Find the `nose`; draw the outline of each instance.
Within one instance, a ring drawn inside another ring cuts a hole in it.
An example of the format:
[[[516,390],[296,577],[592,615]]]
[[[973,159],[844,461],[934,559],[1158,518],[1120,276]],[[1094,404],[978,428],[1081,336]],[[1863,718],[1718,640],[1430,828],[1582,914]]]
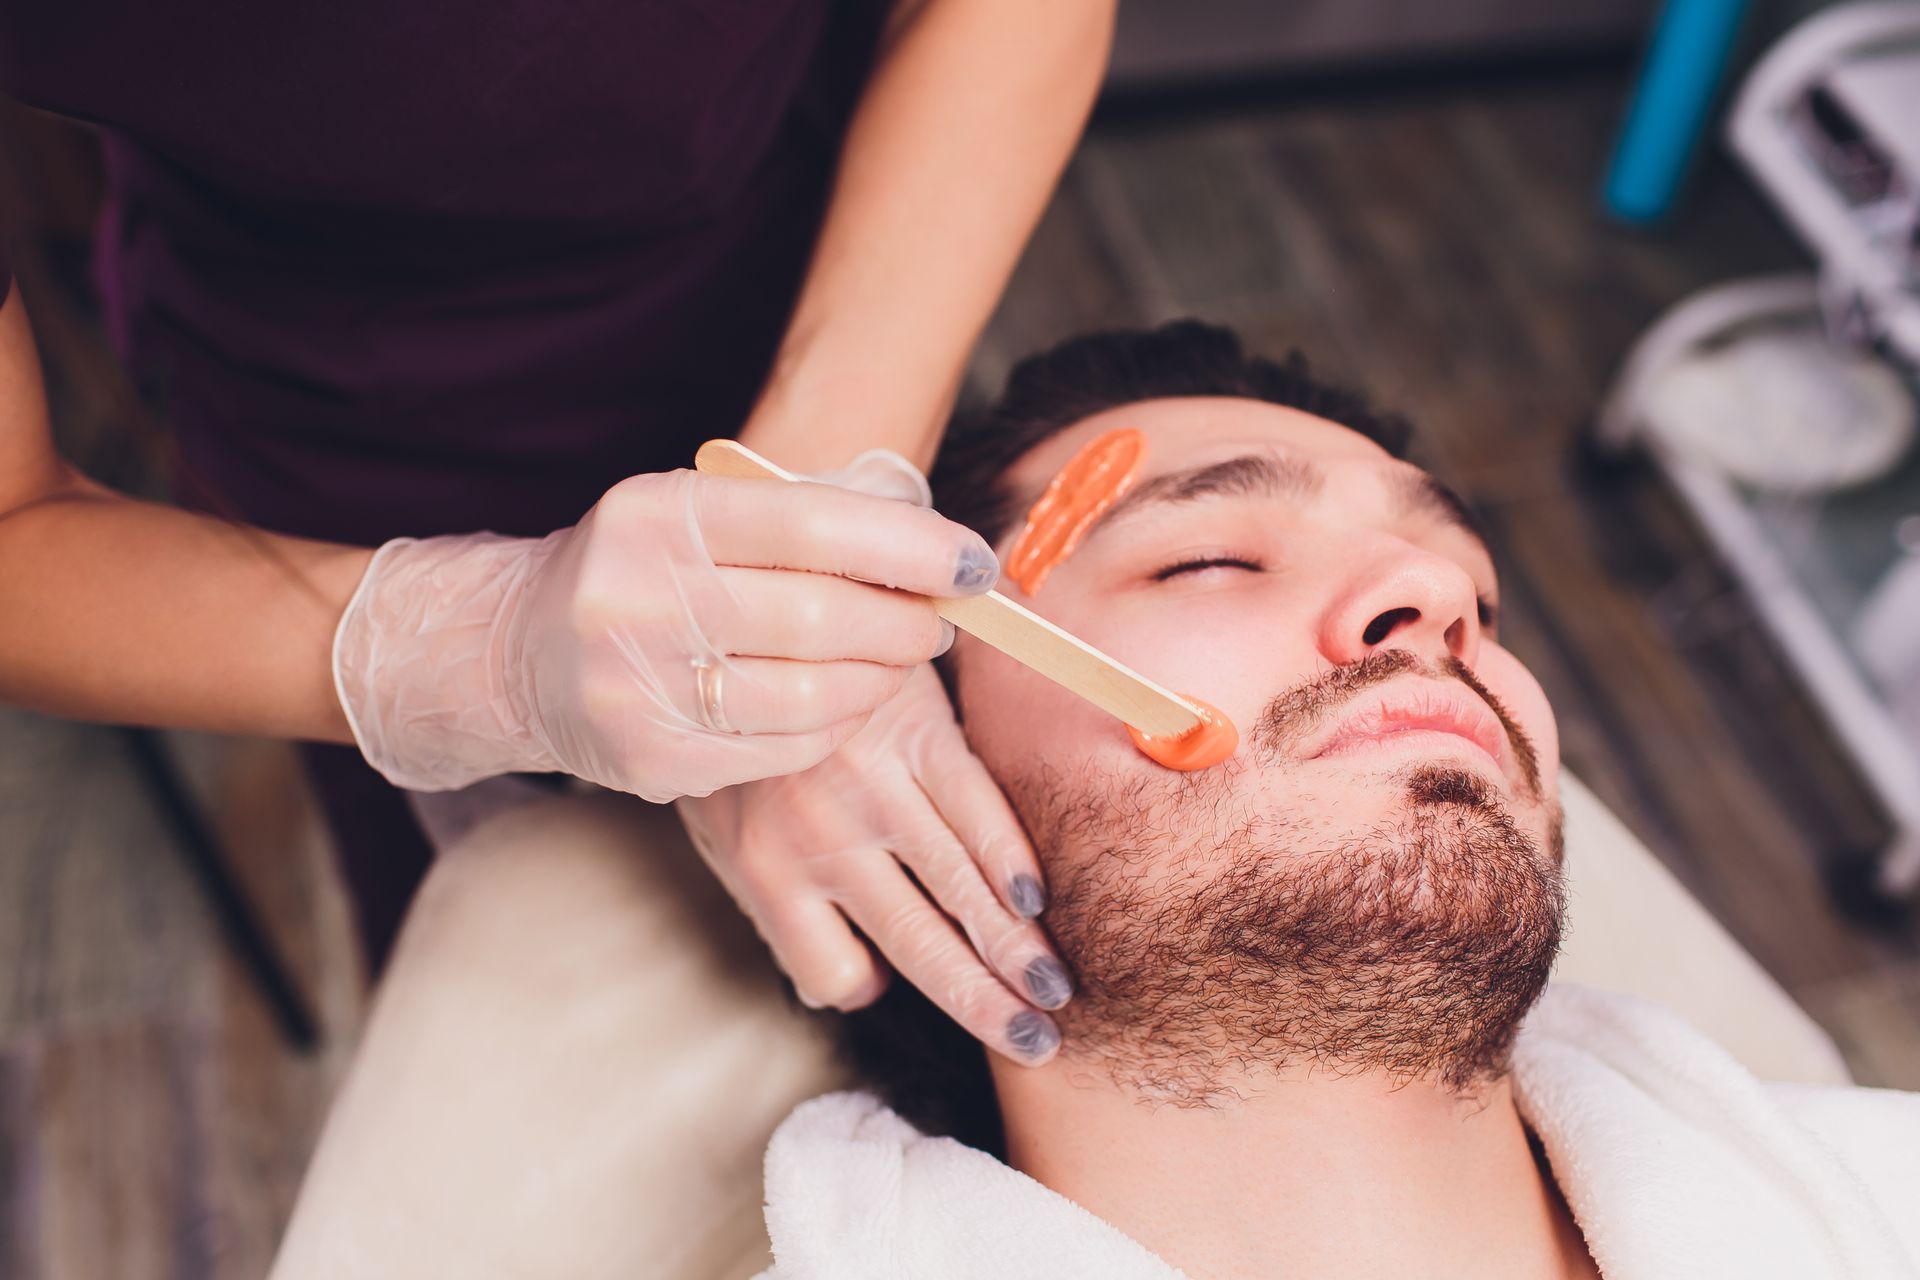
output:
[[[1478,596],[1470,574],[1453,560],[1397,540],[1347,563],[1340,589],[1323,616],[1318,644],[1323,656],[1338,666],[1348,665],[1385,648],[1407,649],[1434,662],[1451,656],[1474,668],[1478,664],[1481,636]]]

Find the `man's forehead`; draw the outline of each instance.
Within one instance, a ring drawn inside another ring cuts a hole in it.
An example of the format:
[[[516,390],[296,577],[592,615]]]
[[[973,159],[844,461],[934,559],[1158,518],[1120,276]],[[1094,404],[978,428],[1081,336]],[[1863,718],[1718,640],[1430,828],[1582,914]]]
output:
[[[1136,483],[1248,453],[1270,453],[1294,462],[1333,464],[1346,461],[1392,465],[1394,460],[1382,447],[1357,431],[1303,411],[1258,400],[1229,397],[1185,397],[1142,401],[1102,411],[1063,430],[1022,457],[1007,476],[1023,505],[1037,497],[1054,475],[1088,443],[1109,432],[1122,429],[1138,430],[1147,440]]]
[[[1228,397],[1185,397],[1142,401],[1102,411],[1063,430],[1021,458],[1008,475],[1017,491],[1038,493],[1061,467],[1089,442],[1115,429],[1139,430],[1146,438],[1146,451],[1138,478],[1143,480],[1233,455],[1263,448],[1308,461],[1337,462],[1343,460],[1390,462],[1391,454],[1357,431],[1303,411],[1258,400]]]
[[[1054,477],[1088,443],[1118,429],[1135,430],[1147,438],[1143,461],[1128,493],[1095,523],[1094,532],[1157,502],[1213,493],[1264,492],[1309,497],[1320,490],[1330,470],[1356,470],[1383,484],[1404,511],[1424,511],[1469,534],[1485,549],[1485,535],[1476,516],[1459,496],[1417,465],[1396,458],[1361,432],[1303,411],[1258,400],[1224,397],[1190,397],[1143,401],[1107,410],[1076,423],[1025,455],[1007,475],[1020,511],[1033,504]]]

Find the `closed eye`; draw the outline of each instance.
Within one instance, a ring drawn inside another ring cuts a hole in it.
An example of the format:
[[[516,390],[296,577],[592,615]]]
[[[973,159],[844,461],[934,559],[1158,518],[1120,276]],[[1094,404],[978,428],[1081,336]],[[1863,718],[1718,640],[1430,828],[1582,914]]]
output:
[[[1166,581],[1180,575],[1212,568],[1234,568],[1254,572],[1263,572],[1266,566],[1256,561],[1239,557],[1204,556],[1177,562],[1155,572],[1152,576],[1154,581]]]

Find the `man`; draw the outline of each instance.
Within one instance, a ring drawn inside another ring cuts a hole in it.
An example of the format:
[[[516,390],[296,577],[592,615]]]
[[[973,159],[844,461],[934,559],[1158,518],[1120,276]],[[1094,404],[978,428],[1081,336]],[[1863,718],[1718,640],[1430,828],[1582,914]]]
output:
[[[1020,1056],[990,1056],[901,979],[873,1013],[842,1023],[868,1092],[818,1095],[847,1081],[811,1025],[779,1000],[772,969],[662,810],[608,795],[543,801],[485,824],[444,851],[409,921],[281,1250],[276,1280],[361,1276],[742,1276],[762,1266],[760,1151],[775,1279],[1165,1277],[1913,1276],[1920,1237],[1920,1099],[1881,1091],[1765,1087],[1676,1017],[1626,998],[1544,985],[1561,930],[1557,734],[1542,691],[1497,640],[1499,583],[1460,503],[1404,460],[1408,427],[1288,365],[1247,358],[1228,332],[1185,324],[1079,340],[1022,365],[994,410],[954,431],[935,477],[946,510],[1008,553],[1033,499],[1079,449],[1116,427],[1141,433],[1140,475],[1036,589],[1035,608],[1158,680],[1222,708],[1241,730],[1239,750],[1215,769],[1176,774],[1146,760],[1116,721],[964,636],[947,665],[969,741],[1010,796],[1042,856],[1051,897],[1041,916],[1074,971],[1075,994],[1023,1030]]]
[[[1288,366],[1246,358],[1231,334],[1194,324],[1075,341],[1021,367],[997,409],[951,438],[935,480],[944,509],[1007,551],[1025,510],[1079,450],[1117,428],[1145,436],[1141,475],[1038,587],[1035,609],[1162,682],[1219,706],[1243,729],[1240,749],[1220,768],[1177,774],[1141,756],[1120,723],[966,636],[945,660],[969,741],[1011,798],[1040,852],[1052,890],[1044,920],[1076,973],[1077,996],[1057,1013],[1059,1054],[1038,1069],[985,1058],[903,987],[849,1029],[865,1073],[920,1125],[970,1142],[923,1136],[868,1095],[840,1095],[802,1107],[774,1139],[767,1169],[776,1276],[956,1275],[1271,1276],[1911,1275],[1920,1247],[1920,1097],[1862,1090],[1768,1092],[1678,1019],[1624,997],[1555,990],[1519,1034],[1544,989],[1562,928],[1556,730],[1543,691],[1497,639],[1498,589],[1491,560],[1462,504],[1401,455],[1407,428]]]

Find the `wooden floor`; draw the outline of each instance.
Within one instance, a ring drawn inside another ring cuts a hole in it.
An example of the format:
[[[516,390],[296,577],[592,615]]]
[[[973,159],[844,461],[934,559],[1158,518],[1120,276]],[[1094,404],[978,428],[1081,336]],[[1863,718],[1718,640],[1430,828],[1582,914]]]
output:
[[[1659,481],[1636,469],[1594,478],[1572,464],[1578,433],[1631,339],[1666,305],[1710,282],[1800,263],[1798,251],[1732,172],[1711,166],[1684,217],[1656,236],[1615,231],[1594,218],[1592,194],[1623,87],[1614,74],[1588,73],[1534,81],[1120,121],[1099,128],[1072,168],[980,353],[976,383],[991,386],[1022,352],[1080,330],[1194,314],[1236,325],[1260,348],[1297,347],[1419,421],[1429,460],[1489,512],[1505,579],[1509,642],[1540,677],[1559,710],[1567,759],[1839,1041],[1862,1081],[1920,1089],[1920,944],[1911,931],[1860,933],[1831,909],[1820,882],[1824,859],[1881,835],[1881,822],[1737,595]],[[311,1058],[285,1050],[229,957],[110,732],[0,710],[0,1276],[31,1280],[261,1276],[362,1010],[341,901],[284,748],[183,739],[180,744],[329,1030],[328,1048]]]

